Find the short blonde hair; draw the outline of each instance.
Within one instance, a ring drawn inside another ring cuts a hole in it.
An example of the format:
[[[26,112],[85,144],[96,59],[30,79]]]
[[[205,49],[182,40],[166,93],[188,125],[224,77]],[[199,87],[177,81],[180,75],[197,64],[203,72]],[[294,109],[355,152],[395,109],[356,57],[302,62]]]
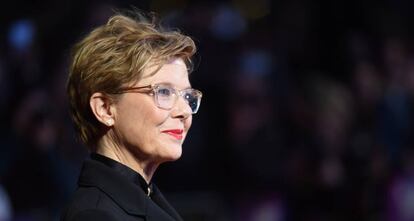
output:
[[[138,81],[149,64],[156,64],[159,68],[166,62],[171,59],[176,57],[181,58],[186,62],[188,69],[192,68],[191,58],[194,54],[196,50],[196,46],[191,38],[176,31],[168,31],[164,30],[156,23],[154,19],[149,19],[140,13],[134,13],[138,16],[135,18],[125,15],[119,13],[111,17],[106,24],[98,27],[91,32],[73,47],[72,61],[67,84],[67,92],[73,121],[80,138],[92,151],[96,147],[97,140],[104,134],[104,129],[92,113],[89,103],[91,95],[96,92],[100,92],[108,95],[115,94],[124,86]]]

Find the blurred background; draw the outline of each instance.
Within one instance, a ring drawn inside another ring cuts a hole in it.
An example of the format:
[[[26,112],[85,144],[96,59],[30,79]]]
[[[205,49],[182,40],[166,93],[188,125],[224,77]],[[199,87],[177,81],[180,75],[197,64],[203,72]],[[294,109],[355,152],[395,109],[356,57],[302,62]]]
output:
[[[91,1],[13,0],[3,5],[0,21],[0,221],[21,221],[58,220],[59,214],[75,189],[81,163],[88,155],[86,148],[76,141],[66,102],[65,87],[70,47],[94,27],[104,23],[115,9],[130,9],[134,7],[147,11],[154,11],[162,18],[164,26],[177,28],[194,38],[198,47],[195,72],[191,74],[192,85],[204,92],[201,109],[193,120],[193,127],[185,144],[182,158],[176,162],[162,165],[155,175],[155,181],[185,220],[288,221],[369,220],[414,221],[414,138],[412,134],[414,123],[414,12],[414,2],[407,0],[373,0],[369,1],[345,0],[292,0],[288,1],[254,0],[201,0]]]

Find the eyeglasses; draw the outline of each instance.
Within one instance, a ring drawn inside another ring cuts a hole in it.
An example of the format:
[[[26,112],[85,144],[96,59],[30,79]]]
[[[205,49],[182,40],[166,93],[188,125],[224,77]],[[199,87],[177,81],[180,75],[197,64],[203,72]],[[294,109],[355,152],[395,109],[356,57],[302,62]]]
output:
[[[127,93],[131,92],[142,93],[147,93],[153,96],[156,106],[162,109],[169,110],[173,108],[177,101],[179,96],[180,96],[184,99],[191,109],[193,115],[197,112],[200,106],[202,96],[202,92],[198,90],[191,88],[180,90],[175,89],[175,88],[168,84],[153,84],[155,85],[150,85],[138,87],[133,87],[121,88],[120,93]],[[140,91],[138,90],[148,89],[148,91]]]

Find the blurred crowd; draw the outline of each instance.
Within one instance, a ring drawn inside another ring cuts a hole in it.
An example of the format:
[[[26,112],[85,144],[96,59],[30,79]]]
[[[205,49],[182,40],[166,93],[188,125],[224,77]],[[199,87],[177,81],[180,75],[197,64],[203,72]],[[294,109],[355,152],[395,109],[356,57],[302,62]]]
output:
[[[162,165],[155,175],[155,181],[186,220],[301,221],[349,220],[402,221],[414,220],[414,139],[411,133],[414,128],[414,28],[414,4],[407,0],[355,1],[318,1],[302,0],[280,1],[261,0],[195,1],[184,0],[166,1],[161,0],[133,1],[62,1],[42,0],[32,1],[14,0],[0,16],[0,47],[0,221],[21,221],[58,220],[59,213],[75,188],[81,162],[89,155],[85,147],[76,139],[66,101],[65,86],[71,46],[92,28],[105,22],[115,9],[138,9],[155,12],[160,16],[164,26],[176,28],[193,37],[198,47],[195,72],[190,75],[193,87],[202,90],[204,95],[200,111],[194,116],[192,129],[185,143],[182,158],[176,162]]]

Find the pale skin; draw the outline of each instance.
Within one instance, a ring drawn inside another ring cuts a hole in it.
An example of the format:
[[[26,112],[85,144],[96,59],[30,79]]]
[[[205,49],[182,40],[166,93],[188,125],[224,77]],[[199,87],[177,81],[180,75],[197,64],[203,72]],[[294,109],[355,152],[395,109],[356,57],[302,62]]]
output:
[[[164,162],[177,160],[181,156],[182,150],[182,144],[187,134],[192,122],[192,117],[191,110],[182,97],[179,97],[173,108],[169,110],[158,108],[155,103],[153,96],[143,93],[128,93],[122,94],[117,102],[113,102],[101,93],[94,93],[90,99],[90,106],[96,118],[103,124],[108,127],[107,133],[100,138],[97,144],[97,153],[115,160],[129,167],[142,175],[145,180],[149,183],[159,165]],[[188,76],[187,68],[182,59],[176,58],[164,64],[160,70],[154,75],[150,75],[153,69],[151,67],[144,71],[143,77],[135,86],[143,86],[160,83],[167,83],[180,90],[191,87]],[[182,138],[173,137],[164,131],[173,129],[176,130],[182,130]]]

